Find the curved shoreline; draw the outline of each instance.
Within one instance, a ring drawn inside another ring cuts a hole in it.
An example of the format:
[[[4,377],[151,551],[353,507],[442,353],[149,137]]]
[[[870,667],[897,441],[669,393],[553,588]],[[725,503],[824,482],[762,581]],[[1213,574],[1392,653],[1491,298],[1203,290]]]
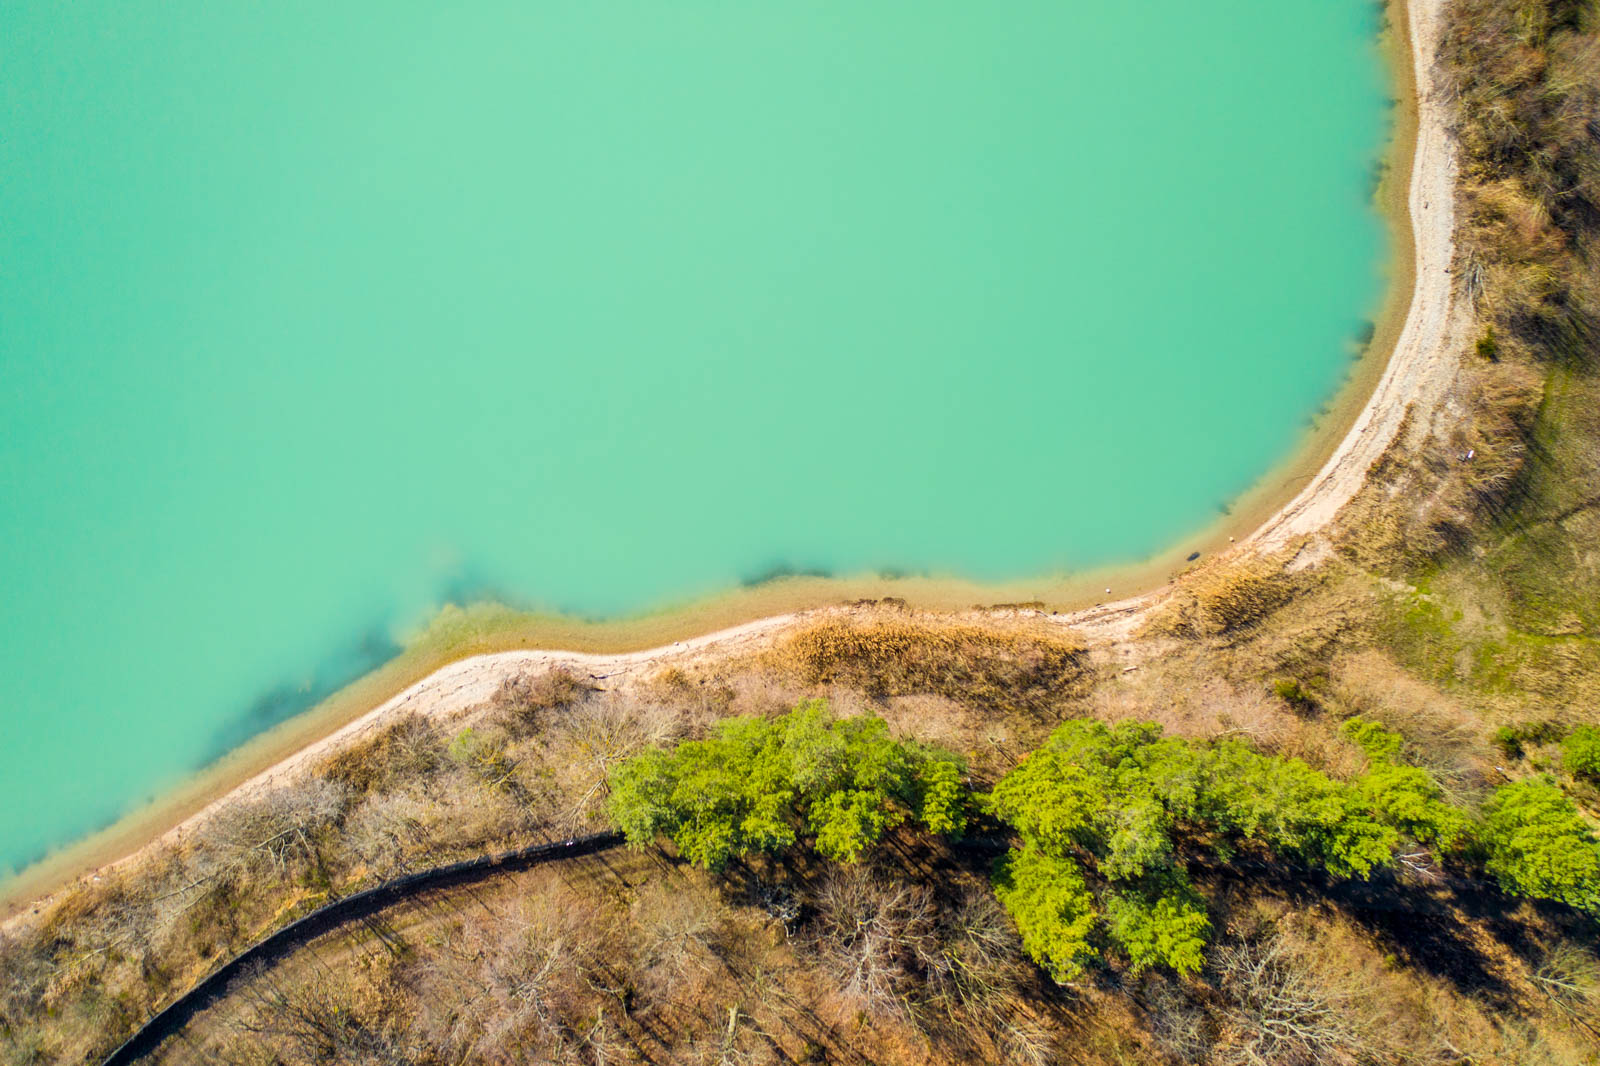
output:
[[[864,596],[902,596],[922,606],[962,606],[1012,592],[1021,601],[1047,581],[996,587],[918,579],[907,581],[795,580],[774,589],[732,597],[707,619],[737,617],[740,605],[790,602],[794,607],[668,644],[673,631],[660,615],[638,621],[630,631],[661,642],[644,650],[619,653],[546,650],[492,650],[493,638],[470,631],[355,683],[319,708],[261,735],[167,796],[14,875],[0,892],[7,914],[1,928],[44,908],[67,883],[131,861],[147,849],[174,840],[222,804],[269,788],[331,749],[407,711],[449,715],[485,701],[508,675],[530,669],[563,666],[605,676],[634,673],[693,655],[751,650],[806,621],[841,609],[817,605]],[[1393,155],[1410,148],[1410,173],[1403,213],[1409,218],[1411,292],[1400,334],[1377,382],[1330,454],[1289,503],[1270,511],[1265,502],[1280,498],[1282,472],[1319,451],[1317,434],[1243,497],[1235,520],[1216,524],[1191,541],[1205,544],[1209,562],[1247,552],[1270,553],[1325,527],[1364,484],[1367,471],[1396,438],[1412,409],[1433,410],[1454,378],[1453,347],[1462,320],[1453,298],[1455,150],[1434,76],[1433,59],[1444,0],[1408,0],[1390,10],[1405,13],[1396,47],[1409,46],[1411,83],[1397,60],[1396,77],[1409,92],[1415,115],[1414,143],[1397,134]],[[1172,586],[1172,562],[1163,555],[1139,565],[1109,568],[1049,586],[1076,609],[1050,618],[1102,641],[1126,636],[1148,607]],[[568,620],[544,627],[545,643],[593,643],[593,626]],[[1093,603],[1092,589],[1111,579],[1148,590],[1111,603]],[[1267,517],[1235,545],[1225,531],[1264,512]],[[430,667],[425,676],[406,685],[406,671]]]

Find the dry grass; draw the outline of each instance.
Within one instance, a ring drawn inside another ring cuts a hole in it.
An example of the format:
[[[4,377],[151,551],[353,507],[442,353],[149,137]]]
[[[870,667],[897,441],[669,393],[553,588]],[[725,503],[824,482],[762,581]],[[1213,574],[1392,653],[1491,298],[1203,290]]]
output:
[[[1297,589],[1304,586],[1304,578],[1286,571],[1287,557],[1260,558],[1248,557],[1228,564],[1205,568],[1187,578],[1165,602],[1152,612],[1140,635],[1152,638],[1170,637],[1189,639],[1235,636],[1255,629],[1293,598]]]
[[[444,757],[442,739],[432,723],[413,712],[400,718],[371,737],[341,748],[315,769],[313,773],[343,785],[356,795],[382,790],[426,777],[438,769]]]
[[[1451,7],[1441,52],[1458,101],[1465,223],[1460,240],[1467,292],[1494,328],[1500,349],[1542,360],[1589,358],[1600,316],[1600,294],[1589,284],[1582,244],[1600,225],[1600,155],[1593,130],[1600,107],[1600,51],[1595,42],[1592,5],[1576,0],[1458,0]]]
[[[535,730],[547,714],[578,703],[599,688],[592,680],[579,677],[568,670],[558,668],[544,671],[521,673],[505,680],[490,701],[498,709],[501,721],[511,733],[521,734]]]
[[[1342,716],[1359,715],[1402,733],[1407,760],[1428,770],[1449,790],[1463,800],[1482,785],[1489,767],[1489,753],[1485,744],[1481,721],[1455,698],[1417,680],[1381,651],[1367,648],[1339,657],[1329,672],[1330,698]]]
[[[520,874],[479,888],[465,907],[446,897],[412,902],[388,915],[380,928],[362,927],[324,938],[243,984],[158,1060],[289,1066],[330,1061],[436,1064],[537,1062],[784,1063],[913,1064],[932,1060],[1037,1063],[1056,1061],[1049,1018],[1022,1005],[1017,979],[1030,979],[1006,923],[993,908],[938,904],[930,887],[896,878],[825,883],[804,899],[811,915],[793,932],[755,899],[699,872],[674,870],[651,856],[627,854]],[[839,985],[835,975],[863,959],[894,986],[885,998],[861,999]],[[938,971],[937,981],[917,977],[924,967]],[[789,876],[772,868],[761,883]],[[916,945],[897,934],[918,929]],[[790,892],[808,893],[804,882],[792,882]]]
[[[769,660],[777,669],[813,686],[849,686],[876,697],[936,694],[967,707],[980,706],[1003,711],[1044,712],[1083,695],[1092,683],[1085,645],[1066,632],[1039,624],[996,622],[984,626],[919,619],[827,621],[803,631],[774,649]]]
[[[587,859],[583,877],[550,870],[501,889],[483,885],[385,915],[379,939],[369,929],[316,948],[322,961],[288,965],[196,1027],[167,1061],[311,1063],[333,1056],[381,1062],[617,1061],[636,1052],[661,1062],[901,1062],[1240,1062],[1238,1019],[1257,1009],[1214,969],[1189,984],[1169,982],[1139,1011],[1122,974],[1110,968],[1066,998],[1022,959],[982,882],[983,856],[920,853],[900,842],[879,856],[887,863],[859,882],[832,881],[808,864],[757,863],[724,879],[674,869],[652,854]],[[357,777],[344,759],[300,798],[253,807],[190,844],[204,850],[80,894],[41,928],[45,938],[0,945],[6,977],[0,1003],[12,1030],[0,1036],[6,1062],[87,1058],[210,965],[206,957],[234,950],[317,897],[322,880],[339,893],[382,873],[458,856],[464,848],[513,843],[533,825],[594,821],[606,766],[642,746],[698,731],[720,713],[755,713],[806,688],[776,685],[770,663],[748,661],[707,675],[644,679],[625,691],[584,692],[540,710],[537,730],[514,733],[497,705],[451,724],[404,722],[363,745],[382,769]],[[1387,708],[1419,751],[1453,752],[1463,711],[1380,656],[1346,653],[1328,660],[1314,677],[1315,710],[1296,711],[1272,693],[1278,627],[1323,602],[1314,596],[1279,607],[1272,621],[1215,641],[1174,641],[1139,653],[1131,673],[1112,668],[1117,649],[1072,653],[1073,676],[1072,711],[1107,718],[1154,717],[1181,734],[1249,733],[1261,746],[1351,770],[1360,758],[1334,731],[1343,712]],[[1531,984],[1532,963],[1498,963],[1535,1006],[1517,1016],[1413,965],[1383,961],[1394,950],[1312,901],[1278,913],[1277,925],[1298,930],[1288,974],[1361,1016],[1359,1033],[1399,1033],[1423,1051],[1379,1040],[1387,1061],[1443,1062],[1424,1037],[1434,1015],[1450,1017],[1447,1039],[1486,1062],[1579,1062],[1562,1030],[1536,1049],[1527,1032],[1575,1024]],[[944,695],[852,695],[832,680],[841,709],[876,708],[903,731],[943,741],[1000,771],[1033,745],[1050,723],[1031,713],[1002,714]],[[1494,954],[1506,929],[1558,949],[1564,941],[1534,924],[1461,915],[1450,921]],[[197,890],[154,904],[153,899],[242,849],[256,874],[227,880],[229,895]],[[465,726],[513,769],[516,787],[489,781],[451,754]],[[252,843],[303,825],[311,848],[256,852]],[[326,1022],[330,1004],[348,1005],[334,1042],[282,1016]],[[1253,884],[1218,902],[1226,920],[1261,902]],[[909,677],[925,684],[930,641],[919,623]],[[1336,1053],[1362,1045],[1345,1033]],[[973,675],[994,683],[992,661]],[[1019,655],[1012,632],[998,646]]]
[[[913,1064],[931,1062],[1122,1064],[1446,1064],[1575,1066],[1591,1061],[1594,954],[1557,938],[1536,918],[1518,913],[1523,954],[1508,950],[1467,913],[1446,910],[1405,943],[1410,926],[1379,909],[1276,896],[1256,886],[1234,886],[1217,903],[1221,933],[1204,972],[1189,980],[1102,972],[1069,997],[1045,989],[1017,952],[1015,936],[975,877],[915,858],[851,875],[764,863],[732,882],[668,866],[656,855],[625,854],[514,875],[464,893],[414,901],[386,916],[381,928],[359,927],[318,942],[236,992],[160,1060],[284,1065],[326,1061],[441,1063],[570,1062]],[[304,1028],[304,1018],[327,1020],[336,1005],[346,1020],[323,1031]]]
[[[1445,562],[1453,566],[1505,529],[1569,507],[1573,488],[1593,481],[1572,468],[1575,453],[1593,452],[1594,431],[1572,434],[1590,416],[1584,405],[1563,404],[1561,392],[1593,377],[1600,336],[1600,282],[1591,246],[1600,224],[1600,50],[1592,5],[1578,0],[1454,0],[1447,12],[1440,67],[1456,106],[1462,168],[1455,277],[1480,327],[1461,358],[1462,370],[1444,411],[1427,433],[1410,424],[1397,447],[1373,471],[1371,490],[1344,515],[1342,549],[1360,563],[1394,572]],[[1540,471],[1562,470],[1544,486]]]

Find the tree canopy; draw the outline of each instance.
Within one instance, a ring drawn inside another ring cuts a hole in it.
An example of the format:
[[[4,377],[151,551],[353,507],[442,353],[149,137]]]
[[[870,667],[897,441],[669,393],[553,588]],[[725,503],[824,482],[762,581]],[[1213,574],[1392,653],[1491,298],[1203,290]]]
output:
[[[1600,840],[1573,801],[1552,778],[1537,777],[1505,784],[1495,790],[1479,819],[1447,803],[1437,782],[1426,772],[1401,760],[1401,735],[1359,717],[1346,722],[1342,731],[1368,754],[1369,768],[1355,783],[1380,817],[1406,834],[1444,854],[1474,853],[1505,890],[1513,894],[1558,901],[1600,917]],[[1576,776],[1591,742],[1600,750],[1600,731],[1589,730],[1593,737],[1580,736],[1587,727],[1579,727],[1563,743],[1564,765]]]
[[[617,766],[610,776],[610,815],[632,845],[643,846],[660,836],[669,836],[688,860],[710,869],[721,869],[735,856],[786,849],[807,835],[816,851],[826,858],[855,863],[889,830],[913,820],[937,835],[960,836],[968,817],[963,763],[953,753],[889,736],[886,722],[873,716],[833,719],[824,700],[812,700],[777,718],[739,717],[719,722],[708,739],[682,743],[673,750],[649,749]]]
[[[1498,788],[1486,806],[1481,841],[1487,856],[1486,867],[1506,890],[1515,894],[1560,901],[1600,918],[1600,842],[1571,799],[1549,778],[1527,778]]]
[[[1358,716],[1344,722],[1341,732],[1365,751],[1369,761],[1368,771],[1355,782],[1366,801],[1382,819],[1406,835],[1443,853],[1457,852],[1469,842],[1472,823],[1464,812],[1446,802],[1443,790],[1432,776],[1420,768],[1405,762],[1401,755],[1403,737],[1398,733]]]
[[[993,879],[994,893],[1015,921],[1025,950],[1059,983],[1073,979],[1096,954],[1091,940],[1101,915],[1079,865],[1069,857],[1047,854],[1031,844],[1009,852],[997,865]]]
[[[1364,876],[1390,862],[1399,836],[1360,787],[1331,779],[1298,760],[1263,755],[1236,739],[1204,745],[1165,736],[1154,723],[1123,722],[1113,726],[1081,719],[1064,724],[995,787],[987,802],[991,813],[1016,829],[1024,842],[996,867],[996,891],[1017,921],[1028,950],[1060,980],[1079,972],[1097,937],[1124,953],[1135,971],[1161,964],[1185,973],[1199,969],[1210,926],[1204,905],[1178,861],[1178,843],[1205,844],[1224,854],[1250,841],[1339,877]],[[1099,884],[1098,901],[1080,863],[1091,868]]]
[[[1600,782],[1600,728],[1583,724],[1574,729],[1561,743],[1563,768],[1575,777],[1588,779],[1593,782]]]
[[[1405,760],[1401,735],[1366,719],[1352,718],[1341,731],[1367,755],[1366,771],[1350,781],[1335,780],[1298,759],[1267,755],[1234,738],[1204,743],[1165,736],[1154,722],[1065,722],[980,800],[986,812],[1015,830],[1021,841],[996,863],[992,880],[997,897],[1014,919],[1026,951],[1058,981],[1070,981],[1107,949],[1120,953],[1134,973],[1157,966],[1188,973],[1201,969],[1211,926],[1204,900],[1189,880],[1183,857],[1206,849],[1225,859],[1252,847],[1338,878],[1364,878],[1393,863],[1397,846],[1407,838],[1460,859],[1478,857],[1509,892],[1565,902],[1600,917],[1600,841],[1570,798],[1551,779],[1530,779],[1498,788],[1480,820],[1449,803],[1435,778]],[[669,836],[687,861],[718,870],[737,857],[807,844],[831,861],[858,862],[894,828],[914,822],[930,833],[958,838],[967,828],[970,802],[962,760],[947,751],[890,736],[884,720],[874,717],[833,718],[825,701],[812,700],[774,718],[742,717],[719,722],[707,738],[640,753],[611,771],[610,813],[634,847]]]

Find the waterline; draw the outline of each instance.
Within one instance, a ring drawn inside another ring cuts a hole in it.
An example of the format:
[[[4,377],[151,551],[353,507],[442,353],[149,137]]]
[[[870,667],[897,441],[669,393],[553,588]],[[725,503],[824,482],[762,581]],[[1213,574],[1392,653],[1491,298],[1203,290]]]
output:
[[[769,605],[877,592],[948,605],[1038,599],[1064,604],[1071,599],[1060,579],[992,581],[1025,573],[1041,573],[1095,560],[1097,537],[1116,559],[1137,556],[1205,523],[1218,502],[1231,497],[1295,439],[1302,419],[1322,401],[1343,369],[1343,345],[1367,300],[1350,294],[1304,351],[1324,346],[1289,395],[1265,398],[1250,391],[1263,374],[1226,363],[1245,342],[1229,322],[1262,323],[1262,305],[1277,315],[1267,298],[1219,311],[1224,326],[1189,330],[1212,344],[1211,359],[1191,356],[1142,378],[1162,390],[1174,390],[1204,417],[1186,432],[1158,439],[1149,428],[1163,417],[1158,398],[1106,402],[1107,386],[1092,376],[1107,360],[1106,356],[1064,369],[1047,357],[1000,373],[987,345],[953,350],[960,358],[930,358],[929,344],[948,335],[969,345],[992,334],[991,310],[1048,308],[1072,289],[1074,262],[1005,283],[966,284],[960,290],[985,293],[995,306],[953,303],[979,315],[968,320],[914,322],[915,335],[891,331],[896,321],[871,317],[883,306],[908,306],[909,281],[888,292],[889,304],[864,302],[863,293],[883,294],[881,260],[869,258],[870,274],[853,275],[816,305],[840,308],[877,330],[855,340],[869,352],[890,352],[903,365],[861,366],[858,349],[836,362],[779,361],[758,366],[709,356],[686,378],[681,360],[634,368],[603,360],[565,377],[568,367],[487,364],[474,348],[493,341],[480,322],[450,336],[439,321],[427,324],[426,347],[467,365],[470,375],[440,365],[437,354],[411,368],[396,362],[393,344],[405,339],[427,287],[374,293],[371,308],[403,307],[402,321],[367,325],[348,311],[363,308],[360,270],[294,281],[283,298],[297,315],[291,329],[257,317],[265,306],[230,299],[229,277],[203,277],[187,266],[185,291],[155,286],[156,307],[184,315],[159,319],[165,336],[187,329],[191,343],[181,377],[163,365],[149,382],[150,367],[116,365],[77,395],[46,379],[42,366],[21,365],[18,393],[69,408],[86,398],[90,410],[73,413],[103,416],[82,430],[75,449],[48,451],[64,431],[64,423],[20,416],[6,459],[7,486],[27,490],[13,496],[38,504],[28,512],[31,528],[15,530],[29,560],[110,558],[110,570],[45,568],[17,583],[22,593],[7,610],[6,633],[31,640],[7,666],[7,722],[41,720],[88,740],[90,750],[77,753],[85,779],[97,782],[93,802],[79,809],[46,786],[36,806],[19,808],[19,822],[0,835],[4,845],[70,837],[96,820],[88,808],[115,813],[130,797],[164,789],[207,754],[206,737],[224,708],[237,705],[241,693],[272,686],[291,663],[316,663],[341,634],[360,630],[363,620],[413,611],[429,601],[440,575],[460,574],[475,560],[504,587],[535,591],[534,599],[597,615],[631,614],[649,605],[693,600],[759,571],[775,558],[817,559],[816,546],[845,531],[858,540],[827,553],[827,569],[846,574],[885,565],[932,573],[966,572],[990,582],[781,582],[713,602],[728,605],[674,615],[701,621],[667,623],[660,614],[604,633],[696,629],[720,612],[766,611]],[[875,245],[895,235],[922,240],[900,249],[910,263],[930,258],[920,221],[937,205],[926,199],[942,186],[925,180],[917,215],[896,215],[888,186],[865,185],[871,206],[886,211]],[[542,465],[565,433],[597,419],[607,424],[581,477],[558,492],[538,479],[556,476]],[[460,295],[448,308],[452,320],[473,306],[492,311],[517,305],[505,279],[517,248],[504,247],[481,283],[493,292]],[[219,338],[231,337],[240,320],[280,330],[276,345],[262,346],[260,337],[234,355],[242,381],[231,381],[205,359]],[[63,340],[109,342],[88,325],[51,318],[39,292],[22,292],[31,323],[47,322],[55,333],[30,338],[41,351],[59,351]],[[336,171],[331,191],[295,184],[295,190],[323,192],[356,214],[352,217],[316,216],[321,229],[349,242],[373,219],[363,216],[357,189]],[[564,629],[598,642],[600,630],[565,622],[533,623],[524,618],[455,646],[457,650],[488,642],[533,639],[555,641]],[[1096,268],[1112,282],[1159,261],[1161,279],[1206,280],[1198,268],[1181,269],[1183,248],[1166,262],[1155,239],[1147,235],[1124,269]],[[252,258],[224,264],[235,270],[276,270],[301,254],[265,230],[252,233]],[[477,241],[477,252],[495,251],[493,220],[471,209],[434,238]],[[1083,236],[1117,237],[1064,189],[1050,190],[1075,209],[1061,217],[1087,228],[1074,248],[1100,247]],[[1085,320],[1073,323],[1072,339],[1097,352],[1120,335],[1115,328]],[[79,305],[119,326],[138,324],[133,306],[86,296]],[[1218,464],[1197,446],[1253,438],[1255,457]],[[85,642],[108,648],[95,677],[79,679],[70,674]],[[1156,480],[1135,488],[1121,466],[1148,445]],[[1264,33],[1278,50],[1311,32],[1286,15]],[[680,330],[698,320],[687,309],[661,304],[651,324]],[[93,275],[95,262],[86,259],[76,280],[87,294],[126,279],[118,274]],[[692,405],[709,381],[736,388],[697,416]],[[166,761],[161,775],[129,756],[129,744],[149,745]],[[1103,25],[1071,28],[1089,36],[1158,32],[1161,28]],[[234,156],[206,162],[207,166],[255,161],[259,144],[228,144]],[[1032,239],[1027,219],[1002,230],[1016,250]],[[707,413],[722,420],[688,453],[672,445],[706,429]],[[919,283],[948,298],[954,274],[934,274]],[[1031,144],[1010,159],[1028,162],[1065,149]],[[775,393],[799,400],[787,418],[763,402]],[[1341,219],[1360,218],[1359,175],[1350,175],[1353,214],[1331,213]],[[185,399],[182,420],[162,419],[174,390]],[[127,406],[150,405],[137,424],[117,424]],[[991,91],[994,78],[985,68],[969,83],[972,91]],[[122,161],[126,172],[149,179],[157,170],[141,171],[142,156]],[[214,179],[196,171],[186,193],[214,188]],[[1174,215],[1158,214],[1151,231],[1169,237]],[[626,262],[628,243],[609,244],[607,262]],[[945,543],[912,544],[911,532],[948,536]],[[1111,137],[1118,128],[1087,115],[1087,127]],[[343,305],[305,287],[313,281],[346,298]],[[619,440],[644,444],[635,455],[612,454]],[[141,463],[124,471],[117,465],[121,453],[141,453]],[[1217,162],[1211,156],[1191,151],[1184,162],[1194,167]],[[648,421],[652,403],[675,414],[663,423]],[[109,553],[98,538],[108,522],[117,540]],[[127,634],[147,636],[152,628],[168,630],[155,640],[129,643]],[[136,237],[123,222],[110,226],[110,238]],[[1224,386],[1205,407],[1194,400],[1219,382]],[[296,339],[310,344],[308,354],[284,356]],[[394,195],[398,187],[370,174],[382,195]],[[1293,320],[1307,312],[1291,297],[1283,298]],[[1168,301],[1198,300],[1192,283]],[[76,828],[41,827],[65,813]],[[68,184],[67,192],[92,205],[96,196]],[[107,732],[120,720],[136,727],[128,736]],[[1021,174],[1012,188],[1035,187],[1040,179]],[[636,236],[650,219],[633,215],[629,232]],[[1305,254],[1332,252],[1308,236]],[[1356,148],[1350,169],[1358,169],[1370,144]],[[871,475],[851,481],[840,472],[863,467]],[[196,306],[221,308],[213,318],[196,317]],[[1174,564],[1164,556],[1148,569],[1170,572]],[[427,527],[442,515],[450,520],[443,534]],[[286,419],[306,436],[285,440]],[[1183,12],[1161,10],[1161,19],[1181,23]],[[1054,289],[1026,289],[1041,277],[1049,278]],[[489,190],[504,199],[518,191],[509,185]],[[1060,174],[1085,170],[1083,162],[1070,160]],[[1148,511],[1155,505],[1174,508],[1165,519]],[[443,285],[452,279],[432,270],[428,282]],[[374,148],[397,152],[405,145],[383,141]],[[7,767],[6,779],[20,781],[23,768]],[[289,681],[292,692],[307,688],[307,677]],[[923,142],[901,141],[897,151],[913,151]],[[950,96],[941,100],[956,114],[962,102]],[[486,376],[493,385],[488,393],[472,383]],[[695,161],[671,156],[663,161],[682,167]],[[1060,107],[1072,101],[1071,93],[1050,98]],[[973,136],[984,135],[984,126],[960,126]],[[1181,552],[1206,545],[1187,537]],[[1255,378],[1237,384],[1229,375],[1238,372]],[[28,345],[7,343],[6,351],[29,351]],[[1232,284],[1248,287],[1243,267]],[[999,156],[963,155],[993,164]],[[254,101],[235,100],[233,107],[258,107]],[[58,766],[32,771],[60,776]],[[182,267],[191,248],[172,260]],[[1287,340],[1283,352],[1303,350]],[[506,78],[520,69],[507,61]],[[1169,163],[1164,178],[1181,171]],[[487,404],[488,418],[473,419]],[[1265,412],[1264,423],[1245,424]],[[153,455],[171,470],[150,464]],[[649,142],[665,153],[672,145]]]

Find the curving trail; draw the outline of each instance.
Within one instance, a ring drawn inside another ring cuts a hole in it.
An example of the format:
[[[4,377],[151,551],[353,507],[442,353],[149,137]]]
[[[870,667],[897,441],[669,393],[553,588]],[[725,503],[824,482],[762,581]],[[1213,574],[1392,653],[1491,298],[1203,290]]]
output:
[[[233,957],[153,1017],[103,1061],[103,1066],[128,1066],[156,1050],[166,1038],[178,1032],[193,1016],[227,994],[230,984],[253,968],[270,964],[311,940],[349,922],[369,916],[420,892],[464,884],[497,874],[588,855],[621,846],[621,833],[605,833],[532,846],[420,871],[331,902],[275,932]]]

